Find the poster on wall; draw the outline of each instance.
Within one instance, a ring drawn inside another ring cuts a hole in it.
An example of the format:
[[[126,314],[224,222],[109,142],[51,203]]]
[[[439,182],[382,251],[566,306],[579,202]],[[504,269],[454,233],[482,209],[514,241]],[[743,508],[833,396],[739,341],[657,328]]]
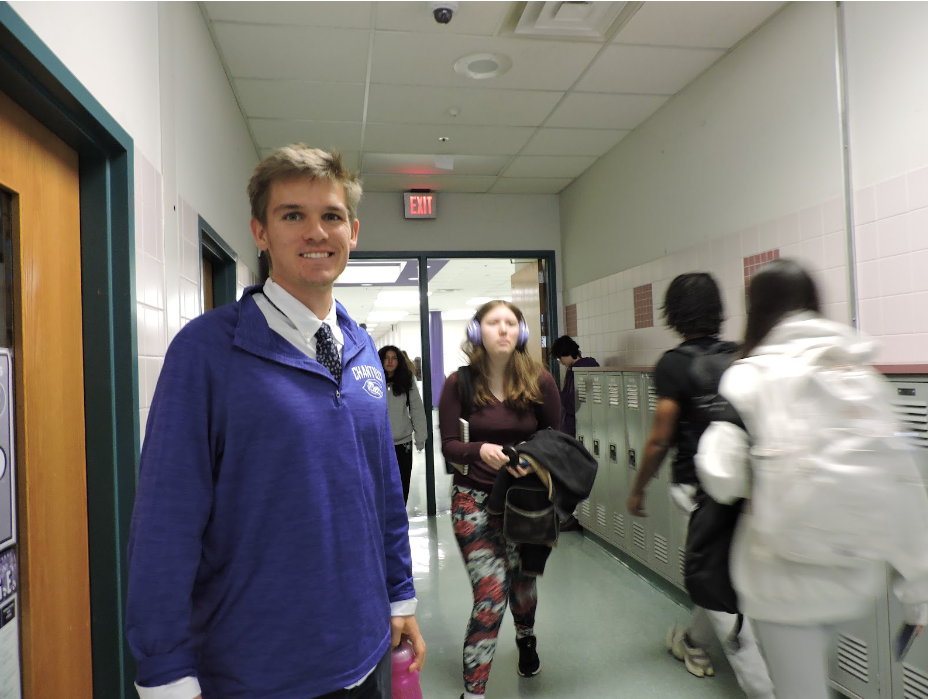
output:
[[[0,352],[0,550],[12,545],[16,542],[15,479],[13,433],[13,422],[14,408],[12,404],[13,388],[13,371],[11,350],[3,348]]]
[[[21,686],[18,613],[18,568],[15,548],[9,548],[0,555],[0,696],[4,699],[21,699],[22,695]]]

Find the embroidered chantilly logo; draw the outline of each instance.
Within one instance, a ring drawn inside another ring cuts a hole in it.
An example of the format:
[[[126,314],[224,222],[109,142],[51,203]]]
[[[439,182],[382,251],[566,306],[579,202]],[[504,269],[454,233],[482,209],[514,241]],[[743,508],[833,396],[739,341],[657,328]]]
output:
[[[384,397],[384,378],[381,370],[373,366],[366,365],[350,367],[356,381],[364,381],[362,388],[370,395],[376,399],[380,399]]]

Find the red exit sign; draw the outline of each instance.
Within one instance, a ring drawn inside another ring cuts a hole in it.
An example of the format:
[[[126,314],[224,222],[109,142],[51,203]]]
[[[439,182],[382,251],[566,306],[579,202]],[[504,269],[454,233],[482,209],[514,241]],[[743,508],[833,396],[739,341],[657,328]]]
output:
[[[436,194],[432,192],[404,192],[404,198],[405,218],[410,219],[437,219]]]

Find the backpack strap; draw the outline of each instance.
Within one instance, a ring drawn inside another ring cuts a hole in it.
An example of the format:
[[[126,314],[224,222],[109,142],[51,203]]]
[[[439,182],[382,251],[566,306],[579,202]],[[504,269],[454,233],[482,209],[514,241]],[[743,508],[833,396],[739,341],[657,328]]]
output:
[[[460,415],[461,419],[468,420],[472,411],[474,391],[472,374],[469,365],[459,366],[457,373],[457,379],[459,395],[461,400],[461,411]]]

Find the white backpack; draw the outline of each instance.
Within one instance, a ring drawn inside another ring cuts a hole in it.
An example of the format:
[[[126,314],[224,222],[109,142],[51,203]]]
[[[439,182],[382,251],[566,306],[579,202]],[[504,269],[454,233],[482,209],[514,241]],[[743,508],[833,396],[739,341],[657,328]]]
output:
[[[885,379],[869,366],[835,364],[828,349],[819,349],[816,356],[767,355],[746,360],[760,370],[765,379],[754,425],[749,425],[753,476],[751,504],[754,532],[763,546],[780,557],[797,562],[824,565],[855,566],[868,561],[885,561],[901,541],[894,510],[898,506],[900,487],[925,488],[910,450],[899,433],[899,424],[893,412]]]

